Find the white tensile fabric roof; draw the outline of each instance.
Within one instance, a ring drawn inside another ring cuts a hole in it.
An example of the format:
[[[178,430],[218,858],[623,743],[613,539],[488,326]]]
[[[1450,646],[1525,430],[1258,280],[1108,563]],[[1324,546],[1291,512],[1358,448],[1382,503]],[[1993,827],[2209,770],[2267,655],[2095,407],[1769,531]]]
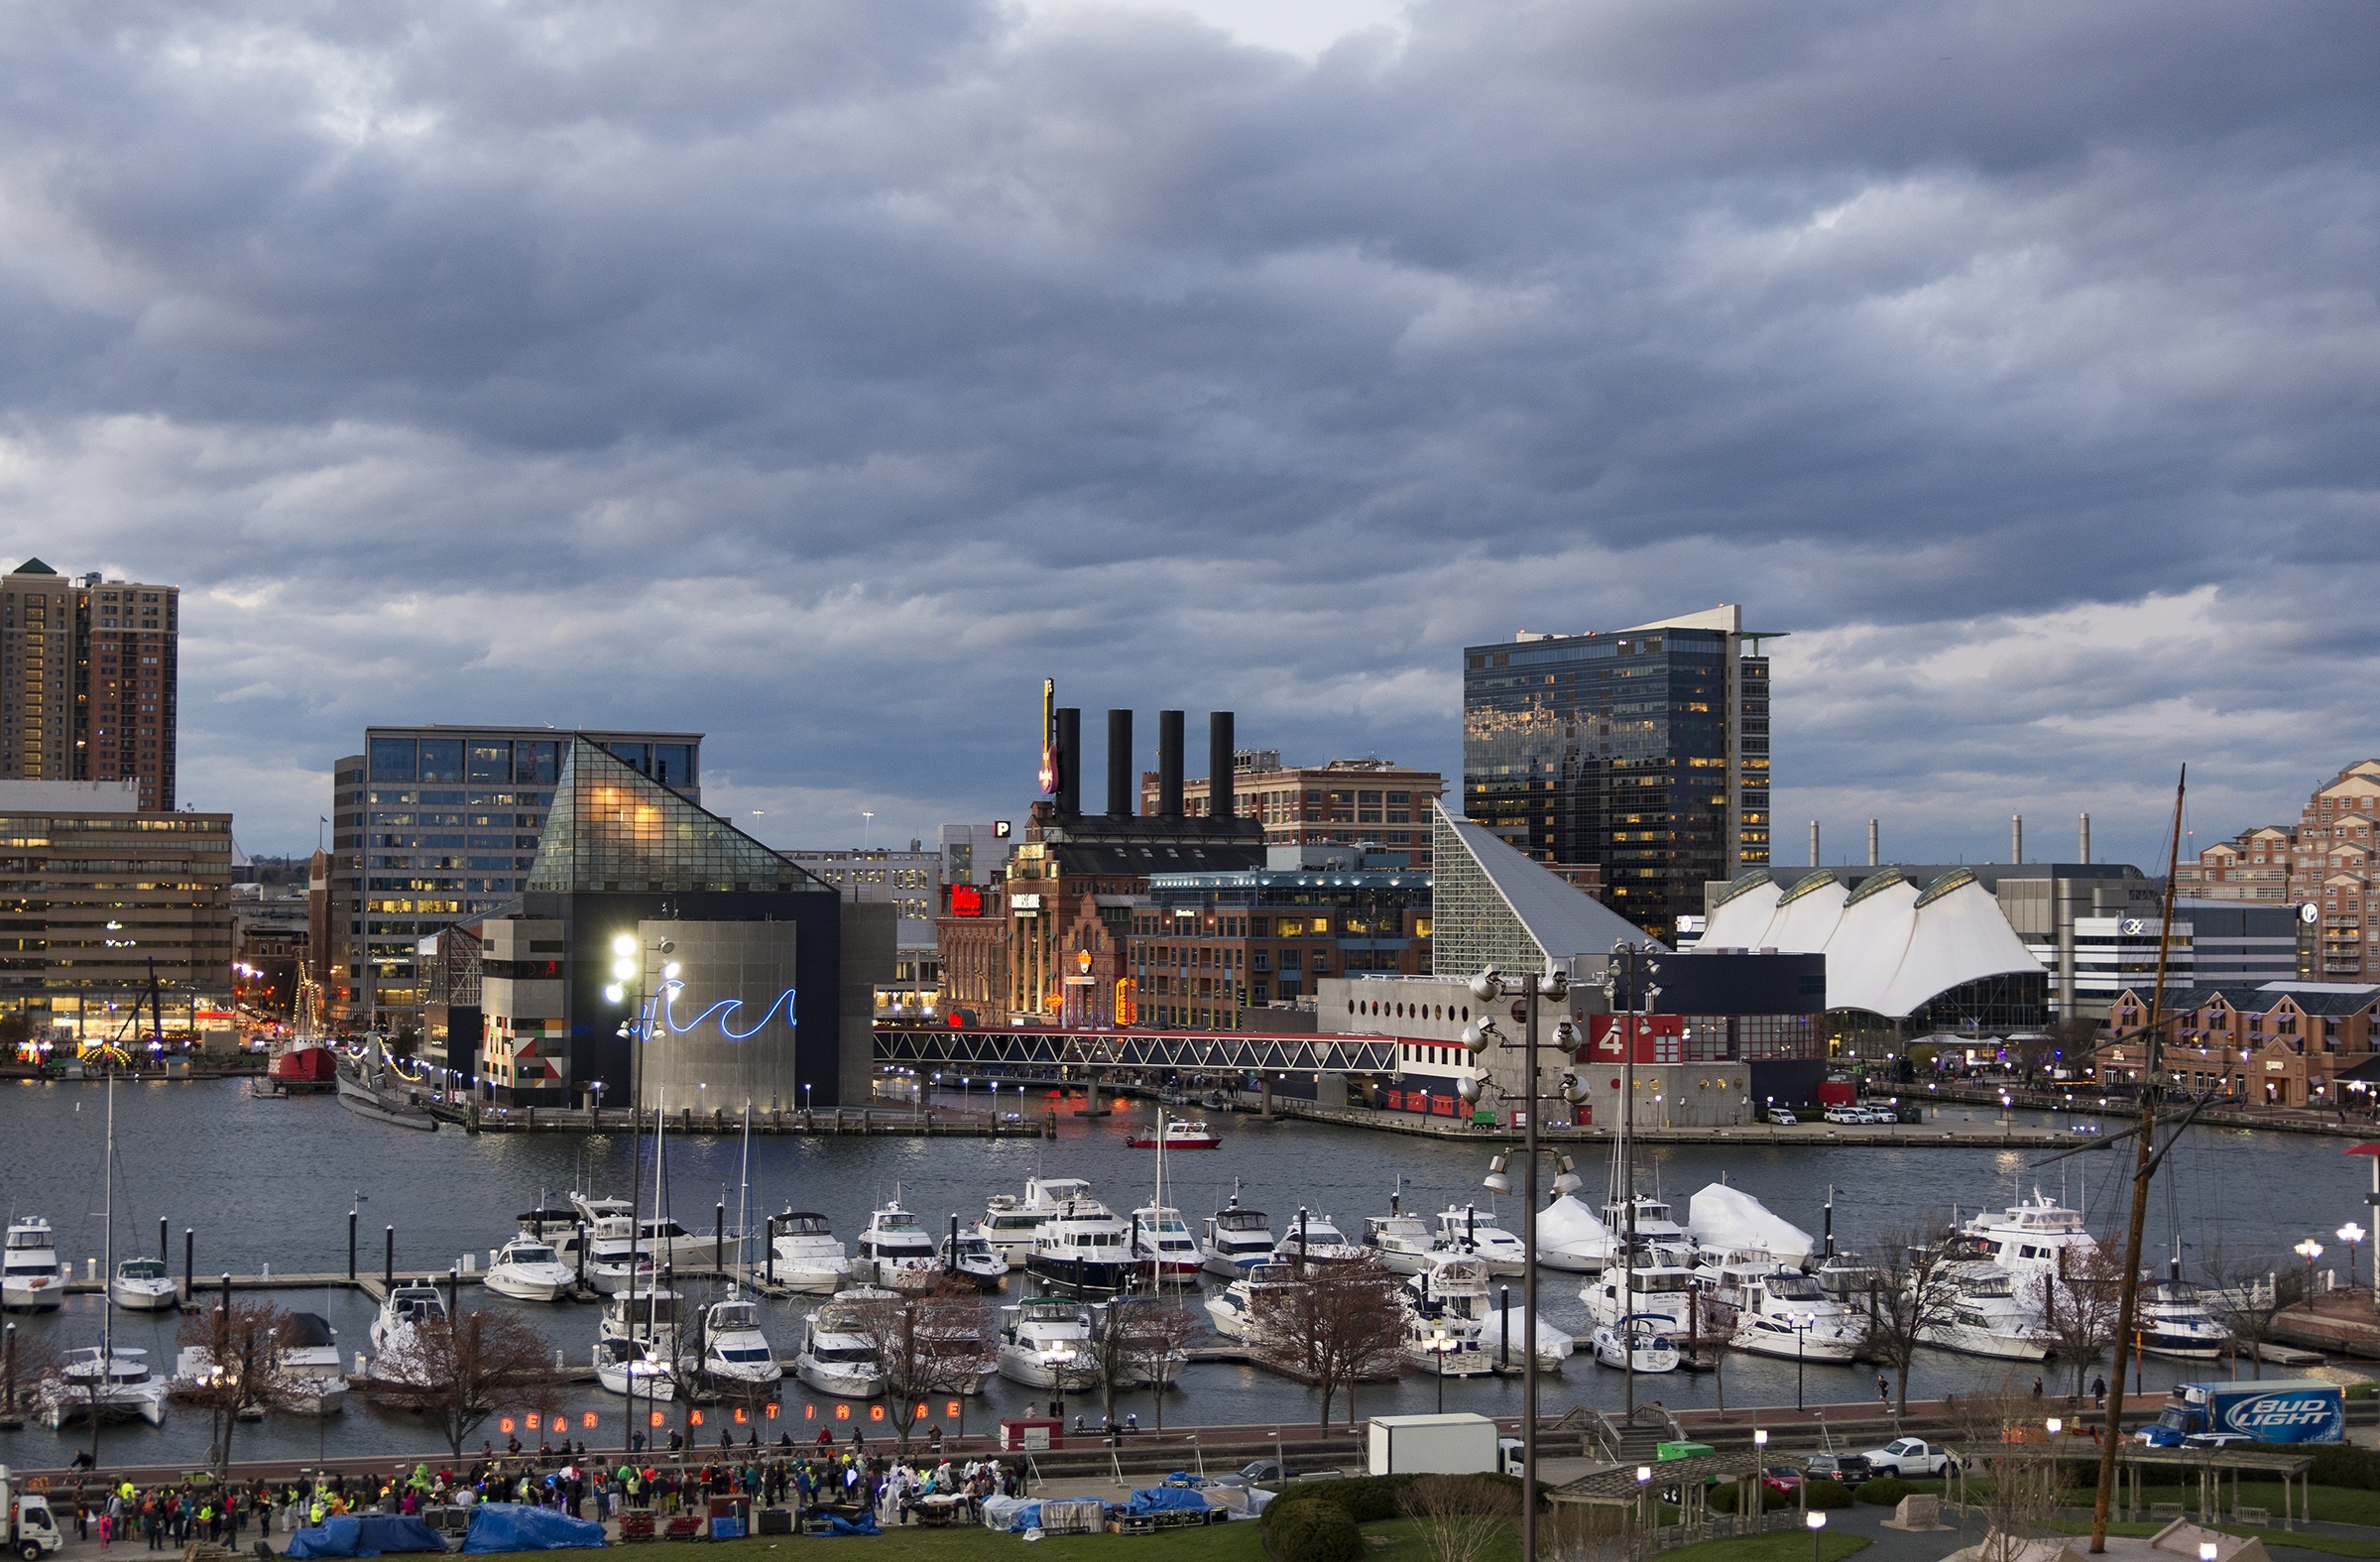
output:
[[[1821,869],[1786,887],[1755,882],[1732,893],[1714,912],[1697,949],[1707,952],[1733,949],[1825,954],[1828,1008],[1861,1010],[1889,1018],[1906,1018],[1949,989],[1992,976],[2041,972],[2044,968],[2010,927],[1994,897],[1970,877],[1953,874],[1922,895],[1895,872],[1868,879],[1855,896]]]

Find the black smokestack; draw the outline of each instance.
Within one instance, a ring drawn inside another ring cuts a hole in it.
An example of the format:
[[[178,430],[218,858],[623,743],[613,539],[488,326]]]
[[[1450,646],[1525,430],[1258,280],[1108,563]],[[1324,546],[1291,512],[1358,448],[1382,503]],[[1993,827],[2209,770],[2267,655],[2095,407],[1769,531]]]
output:
[[[1054,811],[1062,818],[1079,814],[1080,786],[1080,709],[1062,706],[1055,711],[1058,773]]]
[[[1132,743],[1133,713],[1130,710],[1111,709],[1108,713],[1108,814],[1118,817],[1129,817],[1137,811],[1133,803],[1134,784]]]
[[[1233,818],[1236,812],[1235,781],[1235,720],[1233,712],[1221,711],[1210,714],[1210,816],[1223,819]]]
[[[1181,817],[1183,809],[1183,775],[1184,711],[1162,709],[1159,713],[1158,744],[1158,788],[1157,815],[1169,818]]]

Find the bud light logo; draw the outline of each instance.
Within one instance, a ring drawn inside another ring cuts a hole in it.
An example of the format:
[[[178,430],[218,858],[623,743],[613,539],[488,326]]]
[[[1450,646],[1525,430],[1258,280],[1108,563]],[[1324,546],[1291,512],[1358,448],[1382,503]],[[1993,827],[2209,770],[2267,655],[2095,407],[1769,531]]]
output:
[[[2242,1433],[2262,1442],[2281,1443],[2338,1440],[2343,1434],[2341,1405],[2335,1393],[2316,1390],[2264,1394],[2244,1399],[2227,1407],[2222,1417],[2224,1430]]]

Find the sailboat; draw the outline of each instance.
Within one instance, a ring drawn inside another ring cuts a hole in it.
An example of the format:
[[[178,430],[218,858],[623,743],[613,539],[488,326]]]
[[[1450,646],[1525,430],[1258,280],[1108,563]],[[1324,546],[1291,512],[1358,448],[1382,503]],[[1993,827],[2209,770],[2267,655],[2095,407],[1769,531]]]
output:
[[[751,1107],[746,1103],[738,1215],[738,1263],[731,1268],[722,1254],[721,1266],[731,1269],[729,1296],[706,1306],[700,1319],[703,1354],[697,1370],[712,1386],[746,1388],[778,1382],[784,1377],[772,1345],[762,1330],[756,1299],[746,1293],[745,1284],[752,1272],[750,1199]],[[742,1279],[733,1278],[740,1267]]]
[[[100,1421],[138,1417],[155,1426],[163,1423],[167,1384],[150,1372],[143,1349],[115,1346],[113,1324],[115,1309],[112,1295],[102,1296],[103,1329],[100,1346],[70,1351],[62,1367],[42,1382],[38,1396],[42,1421],[56,1431],[72,1418]],[[114,1164],[113,1103],[115,1075],[109,1071],[106,1098],[105,1164],[103,1172],[103,1268],[112,1275],[112,1183]]]

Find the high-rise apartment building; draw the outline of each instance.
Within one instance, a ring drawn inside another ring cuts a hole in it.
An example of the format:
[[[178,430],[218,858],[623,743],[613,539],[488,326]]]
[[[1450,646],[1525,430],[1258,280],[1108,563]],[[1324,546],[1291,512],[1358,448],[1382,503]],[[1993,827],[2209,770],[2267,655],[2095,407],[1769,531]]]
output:
[[[328,893],[330,972],[324,997],[335,1020],[401,1034],[419,1025],[424,998],[417,949],[450,922],[487,912],[525,890],[570,736],[548,727],[447,726],[368,727],[364,754],[341,758],[334,767],[333,834]],[[699,804],[700,734],[587,732],[583,735],[647,777]]]
[[[1235,751],[1234,801],[1240,816],[1261,821],[1265,846],[1368,846],[1405,854],[1408,867],[1427,870],[1431,856],[1430,806],[1443,792],[1443,779],[1438,772],[1416,770],[1379,758],[1334,759],[1321,766],[1283,766],[1277,750]],[[1212,809],[1209,778],[1189,778],[1182,782],[1183,810],[1190,817],[1207,816]],[[1141,773],[1141,812],[1156,813],[1160,782],[1155,771]]]
[[[1742,631],[1739,608],[1729,606],[1615,632],[1557,636],[1521,632],[1513,642],[1466,648],[1463,814],[1556,872],[1592,866],[1600,870],[1603,899],[1638,926],[1664,940],[1674,936],[1677,916],[1702,912],[1705,883],[1768,864],[1770,842],[1769,662],[1755,652],[1767,634]]]
[[[2368,759],[2346,767],[2312,792],[2295,826],[2263,825],[2202,850],[2196,862],[2177,867],[2179,893],[2208,900],[2261,901],[2294,906],[2302,922],[2301,975],[2312,981],[2353,983],[2380,980],[2380,760]]]
[[[176,805],[178,587],[104,579],[98,572],[66,578],[39,558],[29,558],[0,580],[0,780],[136,781],[141,810],[171,812]]]

